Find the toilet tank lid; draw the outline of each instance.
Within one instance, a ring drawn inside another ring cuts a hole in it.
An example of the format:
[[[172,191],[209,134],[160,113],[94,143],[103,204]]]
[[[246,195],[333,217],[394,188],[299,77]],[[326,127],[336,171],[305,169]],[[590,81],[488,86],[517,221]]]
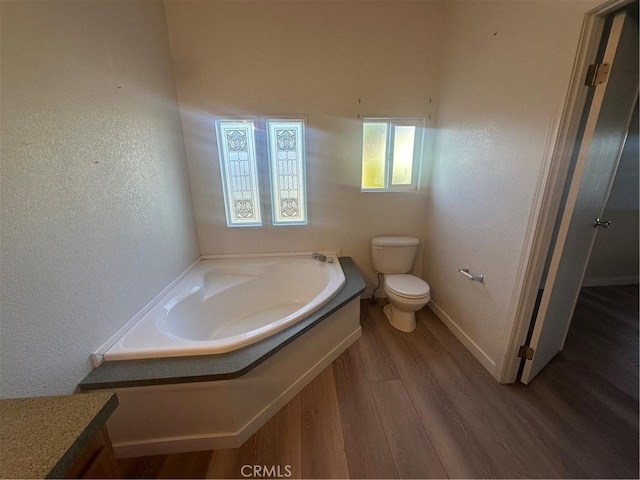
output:
[[[383,236],[372,238],[371,243],[376,246],[411,246],[418,245],[419,241],[417,238],[409,236]]]

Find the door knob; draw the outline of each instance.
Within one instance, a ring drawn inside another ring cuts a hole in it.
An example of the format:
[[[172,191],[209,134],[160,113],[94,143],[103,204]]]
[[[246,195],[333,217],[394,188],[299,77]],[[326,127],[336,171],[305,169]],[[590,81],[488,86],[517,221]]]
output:
[[[611,222],[612,221],[603,221],[598,217],[595,221],[594,223],[594,227],[598,227],[607,228],[610,226]]]

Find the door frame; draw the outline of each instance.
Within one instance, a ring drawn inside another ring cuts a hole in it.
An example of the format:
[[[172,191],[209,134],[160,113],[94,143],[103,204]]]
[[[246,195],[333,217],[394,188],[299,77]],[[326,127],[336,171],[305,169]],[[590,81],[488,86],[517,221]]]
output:
[[[580,122],[587,100],[588,88],[584,83],[589,65],[595,62],[606,19],[608,15],[634,2],[636,0],[610,0],[587,12],[585,16],[567,95],[555,128],[547,143],[546,152],[542,171],[537,184],[531,213],[527,227],[527,240],[521,258],[516,282],[521,285],[510,306],[508,318],[514,318],[513,328],[508,333],[508,346],[504,356],[498,363],[497,368],[500,383],[516,383],[521,360],[518,356],[519,347],[525,344],[554,230],[557,216],[563,213],[560,209],[562,193],[568,179],[570,162],[578,137]]]

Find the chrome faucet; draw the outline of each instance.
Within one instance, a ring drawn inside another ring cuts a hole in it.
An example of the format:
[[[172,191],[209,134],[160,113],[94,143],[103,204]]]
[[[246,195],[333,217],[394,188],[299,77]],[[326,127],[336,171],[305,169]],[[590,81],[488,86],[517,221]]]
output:
[[[326,256],[322,254],[317,252],[313,252],[312,254],[312,258],[316,259],[322,262],[327,262],[327,260],[328,260]]]

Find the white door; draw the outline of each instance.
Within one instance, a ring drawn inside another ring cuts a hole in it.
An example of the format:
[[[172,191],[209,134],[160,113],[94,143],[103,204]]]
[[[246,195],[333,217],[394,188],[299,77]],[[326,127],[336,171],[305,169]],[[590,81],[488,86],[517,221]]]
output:
[[[630,119],[638,94],[638,25],[625,13],[619,13],[614,19],[602,63],[611,65],[606,82],[596,86],[588,115],[564,212],[553,252],[546,283],[535,323],[530,346],[533,350],[533,357],[525,361],[521,382],[527,384],[562,349],[577,300],[596,233],[606,234],[606,230],[594,226],[594,222],[603,212],[627,134]]]

